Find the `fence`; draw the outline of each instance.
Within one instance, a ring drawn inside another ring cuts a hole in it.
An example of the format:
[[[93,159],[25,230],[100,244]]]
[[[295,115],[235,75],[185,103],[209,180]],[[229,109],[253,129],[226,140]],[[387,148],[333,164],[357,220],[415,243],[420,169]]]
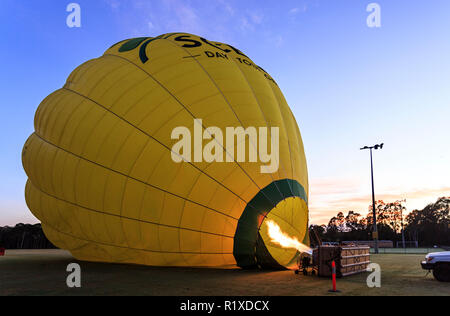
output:
[[[321,244],[331,246],[347,245],[364,246],[368,246],[374,249],[375,243],[372,239],[367,241],[352,241],[332,242],[324,242]],[[378,247],[381,248],[393,248],[394,246],[393,242],[389,240],[379,240],[378,243]]]
[[[436,252],[441,252],[446,250],[439,248],[380,248],[379,250],[379,254],[426,254]],[[371,247],[370,252],[372,254],[376,251],[372,248]]]

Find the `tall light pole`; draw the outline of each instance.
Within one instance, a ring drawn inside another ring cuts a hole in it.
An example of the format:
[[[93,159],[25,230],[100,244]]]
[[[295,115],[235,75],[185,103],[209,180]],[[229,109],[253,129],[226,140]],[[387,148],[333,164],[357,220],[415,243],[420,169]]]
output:
[[[402,238],[403,248],[405,248],[405,241],[404,230],[403,213],[403,205],[399,205],[401,206],[401,227],[402,231],[401,229]],[[406,199],[404,199],[402,200],[400,201],[403,202],[406,204]]]
[[[372,193],[372,198],[373,218],[373,238],[375,245],[375,253],[377,254],[379,253],[378,244],[378,234],[376,216],[376,208],[375,197],[374,184],[373,169],[373,165],[372,150],[374,149],[376,150],[381,149],[385,146],[383,142],[382,144],[371,146],[372,147],[366,146],[360,149],[365,150],[370,149],[371,169]]]

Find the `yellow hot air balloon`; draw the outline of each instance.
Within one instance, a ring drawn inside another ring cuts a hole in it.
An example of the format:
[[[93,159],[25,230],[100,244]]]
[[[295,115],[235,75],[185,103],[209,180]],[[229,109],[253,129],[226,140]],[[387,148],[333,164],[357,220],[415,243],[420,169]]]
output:
[[[298,249],[285,247],[271,239],[266,222],[276,223],[286,235],[308,245],[308,186],[307,169],[302,140],[296,121],[278,86],[271,76],[239,50],[230,45],[209,41],[201,37],[185,33],[171,33],[155,37],[137,38],[116,43],[99,58],[88,61],[74,70],[63,87],[50,95],[40,104],[35,117],[35,131],[25,143],[22,160],[28,179],[25,195],[29,208],[41,222],[46,235],[57,247],[69,250],[78,260],[142,264],[158,266],[209,266],[236,265],[244,268],[257,267],[288,267],[297,261]],[[262,162],[249,159],[253,148],[262,149],[252,136],[252,128],[268,128],[268,138],[278,129],[278,153],[275,170],[262,172]],[[179,127],[193,132],[192,148],[174,149],[180,138],[174,138],[174,131]],[[229,127],[243,129],[247,136],[227,143],[218,135]],[[208,138],[216,160],[200,159]],[[247,144],[243,159],[236,154],[243,142]],[[223,160],[219,159],[218,149],[223,149]],[[204,138],[199,140],[196,130],[202,132]]]

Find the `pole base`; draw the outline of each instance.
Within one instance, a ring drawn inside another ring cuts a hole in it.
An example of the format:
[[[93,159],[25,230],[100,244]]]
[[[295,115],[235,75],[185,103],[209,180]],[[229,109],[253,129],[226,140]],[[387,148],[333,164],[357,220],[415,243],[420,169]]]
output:
[[[337,290],[330,290],[327,292],[334,293],[341,293],[341,291]]]

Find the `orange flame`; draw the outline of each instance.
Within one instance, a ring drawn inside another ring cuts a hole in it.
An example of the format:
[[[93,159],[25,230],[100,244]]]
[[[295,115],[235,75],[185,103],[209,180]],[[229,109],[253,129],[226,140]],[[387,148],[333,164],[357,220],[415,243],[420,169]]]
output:
[[[292,248],[296,249],[301,253],[307,253],[312,255],[312,249],[300,242],[299,242],[297,238],[288,236],[288,235],[282,232],[280,226],[275,223],[274,221],[270,220],[265,220],[268,227],[268,233],[270,238],[272,242],[279,245],[284,248]]]

